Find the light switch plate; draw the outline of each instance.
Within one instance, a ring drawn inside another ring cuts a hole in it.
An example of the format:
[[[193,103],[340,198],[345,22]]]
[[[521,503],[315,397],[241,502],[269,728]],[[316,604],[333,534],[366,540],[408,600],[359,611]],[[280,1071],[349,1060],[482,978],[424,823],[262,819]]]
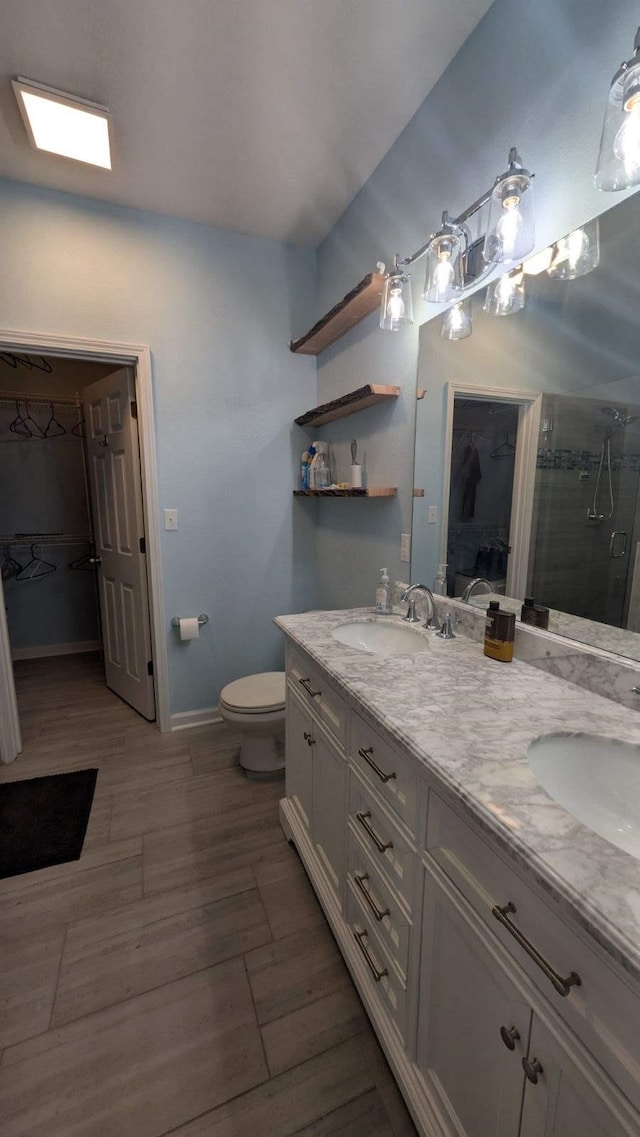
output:
[[[178,509],[164,509],[164,526],[165,530],[178,530]]]
[[[436,506],[428,506],[428,524],[436,524],[438,511]]]
[[[401,533],[400,554],[400,561],[406,563],[410,562],[411,534]]]

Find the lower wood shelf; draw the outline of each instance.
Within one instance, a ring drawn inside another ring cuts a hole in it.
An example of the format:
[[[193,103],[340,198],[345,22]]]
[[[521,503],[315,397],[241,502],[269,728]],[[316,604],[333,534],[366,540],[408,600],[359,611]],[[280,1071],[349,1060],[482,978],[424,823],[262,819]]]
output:
[[[397,495],[397,487],[370,487],[366,488],[350,488],[344,489],[332,488],[317,490],[293,490],[294,496],[303,497],[367,497],[371,498],[388,497],[392,497]]]

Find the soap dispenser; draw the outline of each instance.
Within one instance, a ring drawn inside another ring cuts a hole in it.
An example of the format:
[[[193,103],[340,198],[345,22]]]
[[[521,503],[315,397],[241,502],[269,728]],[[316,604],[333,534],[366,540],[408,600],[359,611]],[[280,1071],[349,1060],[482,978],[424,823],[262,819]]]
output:
[[[390,614],[392,610],[390,585],[387,567],[380,569],[380,581],[376,590],[375,599],[375,609],[377,614]]]

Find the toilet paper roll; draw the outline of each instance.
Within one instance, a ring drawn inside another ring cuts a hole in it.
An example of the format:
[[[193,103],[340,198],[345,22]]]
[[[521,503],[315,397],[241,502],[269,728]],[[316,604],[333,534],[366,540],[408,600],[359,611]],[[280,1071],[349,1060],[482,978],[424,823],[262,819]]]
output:
[[[200,627],[198,617],[191,617],[187,618],[180,618],[179,623],[179,629],[180,639],[183,641],[193,640],[199,637]]]
[[[362,488],[362,468],[360,464],[351,465],[351,488]]]

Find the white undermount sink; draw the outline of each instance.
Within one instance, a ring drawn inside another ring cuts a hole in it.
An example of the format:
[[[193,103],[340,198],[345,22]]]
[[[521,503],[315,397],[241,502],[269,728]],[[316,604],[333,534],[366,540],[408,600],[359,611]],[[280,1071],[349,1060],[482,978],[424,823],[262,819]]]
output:
[[[535,775],[550,796],[581,822],[619,848],[640,859],[640,746],[613,739],[603,738],[587,734],[558,734],[544,736],[532,742],[528,750],[528,762]]]
[[[358,620],[339,625],[332,630],[331,636],[339,642],[353,648],[372,654],[392,655],[415,654],[429,649],[430,639],[408,626],[396,623],[388,623],[383,620]]]

